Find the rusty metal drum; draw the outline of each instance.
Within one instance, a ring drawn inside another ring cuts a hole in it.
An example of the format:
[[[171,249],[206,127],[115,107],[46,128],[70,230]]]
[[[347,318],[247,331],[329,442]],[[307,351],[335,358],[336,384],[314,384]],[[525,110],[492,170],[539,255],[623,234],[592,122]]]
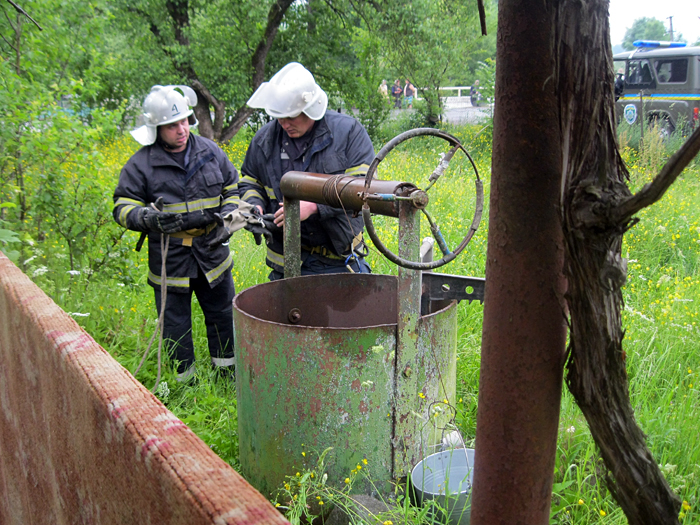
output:
[[[417,354],[410,370],[402,369],[400,374],[414,374],[410,396],[414,406],[411,414],[416,424],[408,425],[413,435],[397,435],[396,413],[394,401],[397,397],[396,356],[398,296],[396,276],[370,274],[332,274],[298,277],[263,284],[244,290],[234,298],[234,319],[236,340],[238,423],[241,471],[245,478],[266,496],[274,495],[286,476],[314,466],[320,453],[332,446],[326,461],[327,484],[339,487],[354,468],[365,460],[376,490],[389,492],[389,482],[409,474],[399,465],[416,463],[434,451],[433,445],[439,441],[448,406],[440,407],[445,399],[454,400],[455,388],[457,318],[455,300],[430,303],[429,311],[421,314],[416,341]],[[401,454],[404,461],[396,461],[397,454]],[[358,490],[370,490],[360,484]]]

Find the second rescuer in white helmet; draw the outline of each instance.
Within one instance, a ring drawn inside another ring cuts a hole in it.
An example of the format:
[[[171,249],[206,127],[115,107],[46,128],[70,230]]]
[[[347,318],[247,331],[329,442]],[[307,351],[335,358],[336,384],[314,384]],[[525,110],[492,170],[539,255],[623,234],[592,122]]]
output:
[[[283,199],[279,185],[282,175],[289,171],[298,171],[355,176],[364,176],[374,156],[373,146],[367,132],[357,120],[348,115],[327,111],[328,97],[316,82],[313,75],[301,64],[293,62],[286,65],[267,82],[262,83],[247,103],[250,107],[263,109],[274,120],[260,129],[251,142],[241,169],[242,177],[239,188],[242,199],[259,208],[262,213],[274,215],[274,223],[280,228],[284,221]],[[353,217],[339,208],[302,201],[300,205],[302,257],[302,275],[347,272],[370,272],[369,265],[364,261],[365,249],[362,239],[363,223],[361,217]],[[267,247],[267,264],[272,270],[269,276],[271,280],[283,278],[284,260],[281,229],[272,232],[272,238]]]

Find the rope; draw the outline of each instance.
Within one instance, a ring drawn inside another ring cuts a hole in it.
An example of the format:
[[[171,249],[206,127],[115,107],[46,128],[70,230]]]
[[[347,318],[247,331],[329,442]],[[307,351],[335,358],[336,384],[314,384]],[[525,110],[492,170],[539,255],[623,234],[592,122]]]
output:
[[[163,336],[164,315],[167,297],[167,282],[166,263],[169,244],[170,236],[162,233],[160,238],[162,258],[161,271],[161,306],[155,330],[149,341],[148,345],[138,366],[132,375],[136,376],[144,363],[149,353],[156,336],[160,333],[157,355],[157,373],[156,382],[151,390],[154,394],[159,385],[161,377]]]

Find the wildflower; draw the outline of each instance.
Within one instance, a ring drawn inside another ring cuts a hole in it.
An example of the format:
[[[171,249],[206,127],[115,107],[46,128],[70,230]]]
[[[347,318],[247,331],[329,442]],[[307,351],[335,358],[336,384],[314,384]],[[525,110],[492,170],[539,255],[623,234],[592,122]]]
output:
[[[82,273],[78,270],[71,270],[67,271],[67,273],[73,276],[81,275],[79,274]]]
[[[583,499],[579,499],[578,502],[579,505],[583,505],[584,504],[584,500]]]
[[[304,456],[305,458],[306,454],[303,450],[302,452],[302,456]]]
[[[296,472],[296,477],[300,477],[300,473],[298,472]]]
[[[310,474],[310,478],[312,479],[316,476],[315,475],[312,471]]]
[[[684,511],[687,511],[691,509],[691,507],[689,503],[685,500],[684,500],[682,504],[682,507]]]
[[[280,507],[280,505],[281,504],[277,503],[276,502],[275,507]]]
[[[419,392],[418,396],[423,399],[425,399],[426,396],[421,392]]]
[[[324,502],[321,500],[319,500],[318,504],[322,506],[323,504],[324,506]]]
[[[383,525],[393,525],[393,522],[391,520],[387,520],[383,522]]]
[[[601,517],[602,517],[606,516],[606,512],[605,511],[601,509],[599,512],[600,512]]]
[[[346,483],[344,484],[348,484],[350,483],[350,479],[349,478],[345,478],[344,482]]]
[[[286,482],[284,486],[286,490],[290,490],[290,485],[287,483]]]
[[[362,463],[365,465],[369,464],[368,463],[368,461],[366,458],[362,460]]]

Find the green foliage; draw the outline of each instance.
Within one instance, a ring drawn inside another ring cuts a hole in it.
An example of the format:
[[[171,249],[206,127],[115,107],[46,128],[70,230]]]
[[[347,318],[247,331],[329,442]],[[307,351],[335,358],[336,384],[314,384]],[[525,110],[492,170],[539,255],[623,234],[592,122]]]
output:
[[[622,43],[625,50],[630,50],[634,49],[633,42],[637,40],[668,40],[668,34],[663,22],[657,19],[644,17],[644,18],[637,19],[633,22],[632,27],[626,30]]]

